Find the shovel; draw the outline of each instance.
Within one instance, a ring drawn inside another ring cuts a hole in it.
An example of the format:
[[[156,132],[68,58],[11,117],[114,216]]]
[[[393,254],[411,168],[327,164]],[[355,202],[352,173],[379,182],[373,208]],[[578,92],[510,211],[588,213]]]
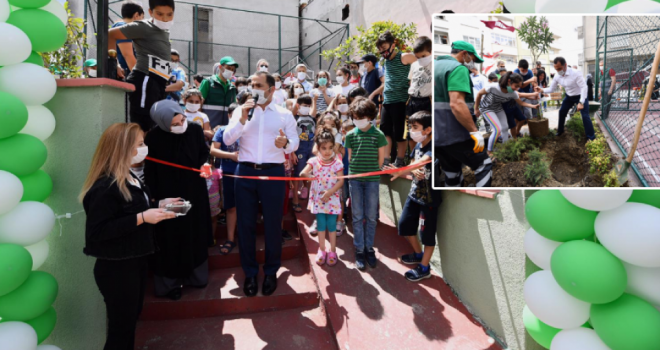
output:
[[[637,124],[632,145],[627,158],[624,160],[620,160],[616,163],[615,168],[617,172],[617,177],[620,184],[624,184],[628,179],[628,170],[633,160],[639,140],[644,120],[651,98],[651,97],[655,84],[656,75],[660,64],[660,44],[659,42],[652,66],[652,69],[645,95],[642,107]]]

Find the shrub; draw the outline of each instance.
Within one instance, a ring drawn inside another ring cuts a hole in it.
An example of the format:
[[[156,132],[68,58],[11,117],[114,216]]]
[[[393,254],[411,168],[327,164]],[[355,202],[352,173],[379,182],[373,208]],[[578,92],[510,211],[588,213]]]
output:
[[[611,171],[603,176],[604,184],[605,182],[605,187],[620,187],[620,184],[615,170],[613,168]]]
[[[526,151],[534,148],[540,146],[540,141],[527,136],[511,140],[500,145],[496,145],[494,152],[495,157],[500,160],[505,162],[509,162],[516,161],[520,160],[522,153]]]
[[[527,182],[535,186],[540,184],[551,176],[551,172],[549,166],[549,161],[547,161],[547,156],[545,152],[543,152],[536,148],[528,152],[529,163],[525,168],[524,175]]]

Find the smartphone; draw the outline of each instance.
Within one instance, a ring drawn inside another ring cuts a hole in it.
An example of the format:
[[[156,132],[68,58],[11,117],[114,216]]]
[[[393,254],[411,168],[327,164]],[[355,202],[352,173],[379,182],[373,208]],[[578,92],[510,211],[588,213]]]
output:
[[[183,204],[170,204],[166,205],[165,210],[168,211],[176,213],[176,216],[185,216],[190,209],[191,209],[192,205],[189,201],[184,201]]]

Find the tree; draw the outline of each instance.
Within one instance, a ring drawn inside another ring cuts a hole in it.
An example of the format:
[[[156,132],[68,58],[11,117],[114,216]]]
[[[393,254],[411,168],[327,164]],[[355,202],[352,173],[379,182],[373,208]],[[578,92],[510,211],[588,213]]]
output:
[[[526,21],[521,24],[517,30],[517,34],[522,42],[527,44],[534,61],[529,63],[532,64],[537,61],[539,56],[544,53],[547,53],[550,48],[550,44],[554,41],[554,35],[549,28],[547,19],[544,16],[539,19],[535,16],[531,16]]]
[[[82,70],[78,62],[84,60],[83,53],[83,49],[89,48],[84,30],[84,19],[73,17],[72,13],[69,7],[68,1],[63,5],[68,14],[68,18],[66,26],[67,32],[67,39],[64,45],[56,51],[44,53],[40,53],[46,67],[50,69],[51,73],[62,76],[60,78],[80,78],[82,75]]]
[[[379,35],[389,30],[396,39],[395,44],[397,49],[403,52],[411,52],[413,43],[417,38],[416,24],[412,23],[399,25],[391,21],[382,21],[378,22],[374,22],[370,28],[366,29],[361,26],[357,26],[358,34],[350,37],[335,49],[325,50],[321,54],[324,59],[329,60],[337,60],[337,67],[356,56],[361,56],[368,53],[375,54],[379,54],[376,45]]]

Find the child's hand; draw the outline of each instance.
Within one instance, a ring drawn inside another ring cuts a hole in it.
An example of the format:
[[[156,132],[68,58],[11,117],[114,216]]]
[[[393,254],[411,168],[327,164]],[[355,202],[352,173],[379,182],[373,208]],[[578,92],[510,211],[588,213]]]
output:
[[[412,171],[413,177],[414,175],[417,179],[422,180],[426,178],[424,171],[421,169],[417,169]]]
[[[326,202],[329,201],[332,195],[327,191],[322,191],[318,194],[322,196],[321,199],[322,202]]]

